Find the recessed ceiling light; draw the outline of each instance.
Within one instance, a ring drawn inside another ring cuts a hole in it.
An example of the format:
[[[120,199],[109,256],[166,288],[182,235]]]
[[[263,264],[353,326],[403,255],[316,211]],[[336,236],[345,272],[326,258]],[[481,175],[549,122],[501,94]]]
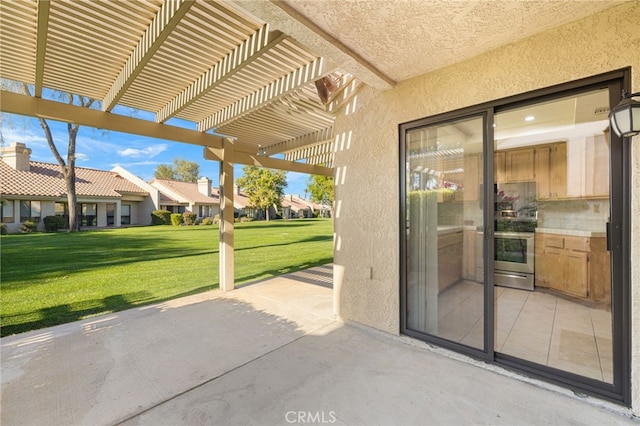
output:
[[[535,116],[529,115],[531,116],[526,116],[524,120],[528,122],[533,121],[535,120]]]

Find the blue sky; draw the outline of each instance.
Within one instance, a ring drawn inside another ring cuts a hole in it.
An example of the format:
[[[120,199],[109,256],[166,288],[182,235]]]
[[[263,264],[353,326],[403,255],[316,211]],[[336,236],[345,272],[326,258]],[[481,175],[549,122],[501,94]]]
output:
[[[172,164],[174,158],[180,157],[186,160],[196,162],[200,168],[200,176],[209,177],[216,188],[219,183],[219,171],[218,162],[203,159],[203,147],[159,139],[148,138],[111,131],[107,132],[89,127],[81,127],[77,139],[76,158],[76,166],[105,170],[109,170],[118,165],[126,169],[147,181],[153,178],[155,169],[161,164]],[[48,146],[42,129],[36,119],[8,114],[4,114],[1,131],[4,142],[7,145],[13,142],[22,142],[32,149],[31,160],[36,161],[57,163]],[[293,172],[287,172],[288,186],[284,193],[304,196],[309,175]],[[68,140],[66,124],[48,120],[56,145],[65,159]],[[136,118],[153,120],[150,114],[137,110],[134,114]],[[174,120],[167,123],[183,127],[191,127],[190,123]],[[242,175],[242,165],[235,165],[235,179]]]

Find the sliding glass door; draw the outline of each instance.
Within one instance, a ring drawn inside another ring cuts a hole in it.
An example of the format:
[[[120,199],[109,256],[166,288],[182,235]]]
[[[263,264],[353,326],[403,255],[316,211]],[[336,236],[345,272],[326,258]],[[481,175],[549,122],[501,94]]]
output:
[[[532,280],[528,291],[507,284],[496,288],[495,351],[535,363],[608,383],[613,383],[610,254],[607,250],[606,229],[610,215],[609,179],[610,173],[610,147],[607,118],[609,91],[603,88],[495,113],[495,140],[496,176],[496,242],[507,239],[501,229],[511,226],[511,233],[529,237],[533,243],[530,247],[533,267],[527,272]],[[523,276],[515,262],[505,262],[495,274]]]
[[[484,116],[480,115],[417,129],[407,133],[406,185],[407,269],[407,328],[484,351],[484,304],[485,292],[483,280],[477,278],[478,266],[482,264],[482,245],[476,242],[476,237],[482,229],[483,213],[481,198],[481,176]]]
[[[609,133],[608,112],[628,78],[626,70],[587,80],[400,125],[401,159],[401,212],[403,232],[401,236],[401,328],[405,334],[559,383],[617,400],[629,402],[629,258],[629,160],[624,141]]]

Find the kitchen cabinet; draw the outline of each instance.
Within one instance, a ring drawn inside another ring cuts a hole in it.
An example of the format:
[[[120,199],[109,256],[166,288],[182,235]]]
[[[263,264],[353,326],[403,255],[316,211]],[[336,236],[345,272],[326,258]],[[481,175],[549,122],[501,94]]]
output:
[[[534,151],[534,171],[536,186],[537,197],[542,200],[564,198],[567,196],[567,149],[565,141],[552,144],[536,147]]]
[[[447,233],[438,236],[438,286],[440,292],[461,279],[463,266],[463,230]]]
[[[497,183],[528,182],[536,180],[536,148],[522,148],[497,151],[494,154],[494,181]]]
[[[573,140],[569,142],[567,155],[567,186],[568,190],[567,197],[574,198],[604,198],[608,197],[609,191],[609,166],[610,162],[609,145],[604,135],[598,135],[578,140]]]
[[[604,237],[584,237],[543,233],[536,233],[535,238],[535,283],[536,287],[548,288],[573,297],[598,302],[610,303],[610,275],[609,256],[606,250],[606,242]]]
[[[477,230],[475,229],[465,229],[463,232],[463,245],[462,249],[463,263],[462,278],[475,281],[476,269],[476,240]]]
[[[518,149],[505,151],[505,162],[506,182],[521,182],[532,181],[535,179],[534,164],[534,148],[529,148],[527,149]]]
[[[506,151],[494,152],[494,181],[497,183],[501,183],[506,182]]]
[[[481,170],[482,158],[480,153],[474,154],[466,153],[462,156],[453,156],[441,158],[438,163],[438,170],[440,170],[442,176],[439,185],[441,189],[438,193],[438,202],[454,202],[477,201],[479,196],[479,186],[481,182]]]
[[[463,162],[463,171],[460,183],[462,189],[455,191],[453,197],[453,201],[477,201],[479,196],[480,170],[481,158],[480,154],[465,154]]]

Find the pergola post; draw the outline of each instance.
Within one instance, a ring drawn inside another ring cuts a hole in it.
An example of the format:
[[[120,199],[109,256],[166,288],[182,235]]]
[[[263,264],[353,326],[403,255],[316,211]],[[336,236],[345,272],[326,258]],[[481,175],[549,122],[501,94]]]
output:
[[[235,285],[234,278],[234,190],[233,186],[234,182],[234,165],[233,161],[234,153],[234,140],[226,137],[223,142],[222,156],[219,173],[220,180],[219,189],[220,193],[219,252],[219,285],[221,290],[225,292],[233,290]]]

